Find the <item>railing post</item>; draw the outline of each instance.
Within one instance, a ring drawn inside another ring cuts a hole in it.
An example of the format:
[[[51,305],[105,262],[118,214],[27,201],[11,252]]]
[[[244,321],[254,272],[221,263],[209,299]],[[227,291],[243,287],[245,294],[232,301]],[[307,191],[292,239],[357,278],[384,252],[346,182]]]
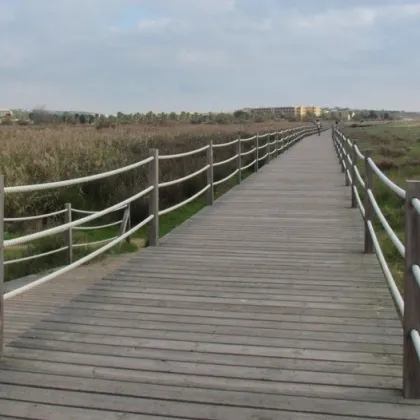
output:
[[[412,266],[420,264],[420,223],[419,216],[413,206],[412,202],[414,198],[420,199],[420,181],[406,181],[406,188],[405,213],[405,260],[404,283],[404,306],[403,329],[404,333],[403,350],[403,394],[405,398],[420,398],[420,362],[411,338],[411,332],[413,329],[420,332],[420,285],[417,283],[413,273]]]
[[[242,172],[241,165],[242,167],[241,149],[242,149],[241,144],[241,139],[239,138],[237,142],[237,151],[238,157],[237,161],[238,177],[238,184],[240,184],[242,179]]]
[[[127,228],[130,229],[130,224],[131,226],[130,219],[130,204],[132,203],[128,203],[128,204],[124,211],[123,216],[120,227],[119,236],[122,236],[127,230]],[[126,240],[127,244],[131,242],[130,237],[127,237]],[[120,243],[120,248],[122,244],[123,243]]]
[[[283,146],[284,135],[284,131],[280,131],[282,132],[278,133],[278,142],[279,144],[277,150],[277,156],[279,156]],[[280,144],[280,148],[279,146]]]
[[[364,252],[368,254],[373,253],[373,243],[371,235],[368,226],[368,222],[372,223],[373,211],[373,207],[371,201],[369,197],[368,190],[372,190],[373,186],[373,172],[368,160],[371,154],[371,150],[366,150],[365,155],[365,168],[364,172],[365,182],[364,207],[365,209],[365,218],[364,223],[365,227],[364,240]]]
[[[0,174],[0,358],[2,358],[4,349],[4,300],[3,296],[4,292],[4,176]]]
[[[72,228],[70,227],[66,232],[67,257],[67,260],[68,264],[72,264],[73,260],[73,249]],[[65,216],[65,223],[71,223],[72,221],[72,207],[71,203],[66,203],[65,206],[66,211]]]
[[[352,169],[352,163],[350,163],[348,158],[350,158],[349,150],[347,140],[347,138],[344,142],[345,146],[344,153],[345,153],[344,157],[347,170],[345,173],[345,186],[349,187],[351,183],[350,180],[350,176]]]
[[[346,162],[345,158],[345,154],[344,141],[342,137],[341,136],[339,141],[341,157],[342,169],[342,173],[345,173]]]
[[[207,185],[209,185],[209,188],[207,190],[207,205],[213,205],[214,199],[214,186],[213,181],[214,183],[213,164],[213,143],[214,142],[210,141],[209,146],[207,150],[206,157],[207,155],[207,165],[209,166],[206,173],[207,173]]]
[[[355,188],[357,188],[356,171],[358,161],[358,157],[356,151],[356,142],[354,139],[352,146],[352,157],[351,155],[352,160],[351,175],[352,182],[350,183],[351,189],[351,208],[356,208],[357,206],[356,195],[354,189]]]
[[[159,153],[158,149],[150,149],[149,152],[150,156],[154,159],[150,162],[149,171],[149,186],[153,186],[153,190],[149,194],[149,215],[153,215],[153,219],[150,221],[149,228],[149,246],[157,246],[159,241]]]
[[[287,149],[290,149],[291,147],[294,143],[297,137],[298,130],[296,129],[297,130],[293,130],[291,138],[289,142],[288,141],[288,145]]]
[[[289,133],[290,129],[288,129],[283,133],[282,138],[282,142],[281,140],[283,152],[287,150],[287,145]]]
[[[334,131],[333,130],[332,138],[336,154],[338,159],[340,160],[339,150],[337,137],[337,133]]]
[[[270,142],[270,135],[268,132],[267,137],[267,156],[266,163],[269,164],[270,162],[270,153],[271,149]]]
[[[275,134],[275,151],[274,155],[276,159],[277,158],[279,154],[278,143],[279,138],[279,134],[277,131]]]
[[[338,133],[336,133],[335,140],[336,138],[337,153],[338,159],[339,157],[340,165],[342,165],[341,158],[341,150],[340,146],[341,144],[340,142]]]
[[[132,202],[128,203],[127,208],[128,214],[127,229],[130,230],[132,226],[131,215],[131,203]],[[126,240],[126,241],[129,245],[131,242],[131,238],[129,235]]]
[[[335,136],[337,147],[337,153],[340,160],[340,165],[341,163],[341,150],[340,145],[341,145],[340,141],[340,137],[338,133],[337,132]]]
[[[288,132],[286,138],[285,151],[287,151],[288,150],[290,146],[291,138],[293,138],[293,133],[289,132],[292,130],[288,130]]]
[[[344,139],[342,136],[342,145],[343,153],[347,153],[347,140],[345,136],[344,135]]]
[[[255,157],[254,172],[258,172],[259,165],[258,161],[259,153],[258,146],[259,148],[259,135],[257,132],[256,136],[254,146],[255,144]]]

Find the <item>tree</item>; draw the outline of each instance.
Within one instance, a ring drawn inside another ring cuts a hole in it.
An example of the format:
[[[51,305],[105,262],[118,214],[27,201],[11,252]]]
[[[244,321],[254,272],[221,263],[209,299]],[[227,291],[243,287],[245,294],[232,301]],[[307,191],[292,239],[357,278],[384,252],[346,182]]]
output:
[[[160,122],[164,123],[167,119],[167,114],[163,112],[161,113],[160,113],[158,117],[160,121]]]
[[[95,116],[93,114],[89,114],[87,117],[87,123],[89,124],[93,124],[95,121]]]
[[[149,123],[153,122],[155,120],[155,116],[153,112],[151,111],[150,111],[146,114],[145,118],[146,116],[146,122]]]
[[[240,122],[244,122],[249,120],[251,119],[251,115],[247,112],[243,110],[237,110],[233,113],[233,117],[235,121],[236,120]]]
[[[360,112],[355,112],[352,117],[352,120],[357,121],[361,121],[363,118],[363,114]]]
[[[55,122],[56,120],[54,114],[49,111],[45,110],[43,106],[39,106],[41,107],[34,108],[29,114],[29,119],[35,124],[51,124]]]
[[[171,112],[169,115],[169,120],[173,121],[177,121],[178,120],[178,116],[175,112]]]

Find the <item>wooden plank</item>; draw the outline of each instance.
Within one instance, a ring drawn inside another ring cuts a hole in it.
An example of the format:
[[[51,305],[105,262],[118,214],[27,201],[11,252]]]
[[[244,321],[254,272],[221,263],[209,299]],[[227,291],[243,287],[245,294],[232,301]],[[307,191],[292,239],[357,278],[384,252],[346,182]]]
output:
[[[325,415],[368,417],[374,414],[376,418],[380,417],[389,419],[404,420],[418,420],[418,411],[410,405],[398,405],[382,403],[357,401],[359,402],[330,399],[322,399],[275,395],[241,394],[233,401],[228,398],[228,393],[222,394],[215,403],[209,392],[203,393],[203,401],[199,403],[187,401],[146,398],[122,395],[102,394],[60,390],[49,388],[43,389],[38,387],[3,385],[0,389],[0,398],[5,398],[17,401],[39,402],[43,404],[60,404],[72,407],[84,407],[92,409],[117,410],[123,413],[168,416],[172,415],[185,418],[192,415],[194,419],[211,420],[223,420],[230,418],[252,419],[257,418],[290,418],[290,411],[298,413]],[[289,417],[283,417],[283,412],[289,412]],[[108,396],[104,399],[102,395]]]
[[[118,290],[129,291],[139,289],[156,293],[184,293],[189,292],[193,293],[222,291],[228,293],[237,292],[237,287],[221,282],[201,282],[187,281],[173,282],[168,279],[158,279],[154,281],[149,281],[149,279],[129,280],[127,281],[119,280],[117,285],[115,282],[104,280],[85,290],[90,293],[97,291],[108,291],[118,287]],[[366,289],[356,288],[344,290],[339,286],[317,288],[306,285],[305,286],[289,284],[288,288],[274,284],[266,285],[262,282],[258,284],[242,284],[241,291],[242,294],[253,294],[257,292],[265,297],[269,297],[273,294],[280,294],[283,296],[306,294],[315,297],[345,297],[361,299],[368,299],[373,296],[377,296],[382,299],[390,299],[388,291],[381,288],[374,288]]]
[[[114,268],[76,274],[73,282],[69,273],[65,281],[52,282],[6,303],[6,357],[0,366],[0,416],[62,420],[85,418],[119,420],[181,418],[214,420],[241,419],[345,420],[350,419],[420,419],[420,403],[402,399],[402,328],[375,256],[363,254],[363,222],[351,202],[336,160],[329,136],[325,134],[307,139],[214,202],[163,238],[158,247],[150,247]]]
[[[278,320],[274,321],[266,320],[262,321],[236,318],[210,317],[195,317],[186,315],[168,314],[165,313],[161,314],[135,313],[100,311],[91,311],[79,310],[77,311],[60,311],[60,314],[50,317],[49,320],[60,322],[67,322],[68,319],[74,316],[83,319],[85,323],[93,324],[105,322],[109,320],[120,325],[125,325],[126,320],[134,325],[139,326],[139,321],[141,321],[141,327],[146,328],[150,327],[157,328],[157,324],[161,323],[168,324],[180,324],[186,326],[186,328],[205,327],[230,327],[234,326],[240,328],[244,327],[249,328],[271,330],[285,330],[316,331],[355,333],[362,335],[376,336],[377,335],[396,336],[400,337],[400,329],[397,327],[386,326],[356,325],[345,324],[339,325],[326,322],[316,319],[317,322],[304,322],[299,318],[292,321],[286,321]],[[72,321],[77,322],[77,318]]]
[[[187,294],[175,294],[163,293],[153,294],[142,291],[135,292],[131,291],[120,291],[116,289],[108,291],[103,290],[92,293],[82,293],[84,297],[89,298],[93,297],[107,299],[108,297],[122,300],[126,299],[128,303],[137,301],[148,300],[152,301],[157,300],[162,300],[174,302],[190,302],[208,304],[236,305],[245,303],[254,306],[268,306],[294,307],[297,305],[304,305],[305,308],[311,309],[346,310],[365,311],[383,309],[392,312],[394,308],[390,307],[386,308],[387,300],[372,298],[366,301],[362,300],[358,302],[357,299],[319,298],[308,296],[304,296],[293,298],[293,295],[286,297],[272,295],[269,300],[266,296],[237,293],[224,294],[220,293],[215,298],[213,293]]]
[[[237,319],[233,320],[220,318],[206,318],[200,319],[186,316],[164,315],[134,314],[135,316],[114,313],[106,314],[84,311],[65,312],[61,311],[48,318],[50,322],[108,326],[116,326],[157,330],[162,329],[174,329],[180,331],[220,331],[224,333],[244,335],[251,334],[257,335],[273,334],[278,337],[283,331],[291,337],[298,335],[302,332],[325,332],[333,334],[334,339],[338,333],[349,333],[355,335],[359,335],[361,340],[377,340],[376,336],[386,335],[392,342],[396,340],[401,341],[401,333],[399,328],[386,328],[359,326],[337,326],[333,324],[314,323],[310,324],[294,322],[275,322],[265,321],[261,322]],[[359,340],[354,336],[355,341]]]
[[[81,339],[85,336],[89,337],[94,334],[97,340],[106,340],[111,336],[125,346],[133,346],[140,345],[145,341],[159,345],[161,341],[171,341],[174,345],[178,343],[193,342],[205,345],[210,343],[226,345],[247,346],[264,346],[281,349],[285,348],[323,350],[329,350],[351,352],[374,353],[384,357],[401,354],[401,349],[399,345],[384,343],[384,339],[380,344],[363,342],[356,343],[341,341],[325,341],[306,339],[293,339],[283,338],[261,337],[196,333],[172,331],[160,331],[129,329],[83,325],[59,324],[50,325],[43,324],[33,328],[23,336],[37,338],[41,337],[59,340],[74,336],[74,340]]]
[[[351,270],[355,262],[363,266],[362,261],[358,262],[357,258],[347,258],[347,261],[341,260],[326,259],[322,262],[315,260],[306,260],[300,259],[296,256],[292,258],[279,255],[278,258],[274,258],[252,262],[250,258],[243,257],[235,259],[217,258],[217,256],[211,257],[196,257],[195,261],[193,256],[190,257],[189,268],[189,272],[199,275],[201,273],[212,271],[223,279],[225,274],[228,275],[235,273],[246,278],[252,279],[254,273],[260,272],[263,276],[281,271],[282,267],[287,270],[291,270],[303,261],[311,266],[311,271],[319,271],[319,277],[325,275],[326,280],[334,280],[333,274],[330,269],[338,270],[338,274],[347,274],[348,278]],[[162,254],[159,258],[149,258],[145,264],[145,269],[156,272],[159,261],[165,260],[166,262],[168,271],[163,270],[163,272],[170,272],[173,270],[185,271],[185,266],[182,265],[182,256],[179,256],[177,260],[174,259],[174,255],[166,255]],[[285,259],[284,266],[281,262],[281,256]],[[137,264],[142,264],[144,261],[137,261]]]
[[[170,323],[165,329],[165,324],[160,324],[158,329],[155,324],[147,328],[137,321],[137,325],[130,324],[120,321],[116,322],[84,322],[80,319],[76,323],[71,319],[56,323],[54,319],[37,323],[33,330],[35,334],[39,330],[66,331],[89,333],[93,331],[97,334],[130,337],[160,338],[163,336],[167,339],[188,339],[191,335],[195,335],[198,341],[204,340],[214,342],[212,336],[217,335],[222,340],[226,340],[227,336],[238,342],[246,340],[250,344],[262,337],[267,344],[278,342],[285,346],[289,346],[289,342],[293,343],[297,340],[301,340],[305,343],[311,341],[332,343],[333,348],[336,343],[357,344],[361,343],[384,346],[391,346],[386,348],[389,353],[394,349],[395,354],[399,354],[399,348],[401,340],[400,336],[377,335],[369,337],[361,336],[351,333],[327,332],[296,330],[279,331],[275,329],[259,329],[240,327],[219,327],[211,325],[206,328],[202,324],[195,329],[191,324],[186,327],[182,324]]]
[[[0,398],[0,414],[6,419],[11,419],[52,420],[79,420],[83,419],[96,420],[174,420],[181,419],[172,416],[166,417],[152,415],[132,414],[125,413],[123,414],[119,411],[109,410],[105,411],[101,409],[97,410],[85,408],[63,406],[61,405],[53,405],[36,403],[23,401],[7,400]]]
[[[340,305],[330,305],[326,308],[314,304],[306,306],[294,302],[284,306],[266,305],[262,302],[258,304],[252,304],[241,301],[236,303],[230,302],[207,302],[203,299],[199,302],[191,301],[158,299],[154,300],[152,305],[150,301],[146,299],[133,299],[95,296],[87,295],[81,295],[73,299],[78,302],[93,303],[105,303],[138,306],[137,305],[161,306],[174,308],[197,309],[228,311],[246,312],[250,311],[263,313],[294,314],[303,314],[317,316],[328,316],[332,317],[336,316],[338,310],[340,310],[340,315],[344,317],[357,318],[371,318],[373,317],[391,319],[395,319],[395,316],[391,308],[385,310],[381,307],[373,308],[363,310],[354,308],[350,306],[345,307]]]
[[[106,296],[111,295],[118,296],[143,297],[151,299],[161,296],[165,298],[174,296],[179,297],[196,297],[211,298],[216,295],[220,298],[225,299],[251,299],[255,301],[263,300],[281,302],[286,301],[290,302],[293,301],[313,303],[317,302],[326,304],[335,302],[339,303],[348,304],[373,306],[388,304],[390,299],[389,295],[377,296],[373,294],[366,296],[362,296],[358,295],[354,297],[348,293],[340,292],[342,293],[323,292],[323,296],[312,291],[303,290],[301,294],[297,294],[287,293],[283,294],[278,291],[270,290],[266,290],[259,288],[255,291],[233,290],[235,289],[227,290],[223,287],[215,289],[206,289],[200,286],[197,291],[194,286],[187,289],[181,289],[163,288],[152,288],[146,287],[142,288],[124,287],[120,285],[115,285],[107,287],[99,285],[96,287],[87,289],[84,295]]]
[[[188,273],[183,274],[180,267],[171,267],[171,270],[162,268],[161,271],[148,269],[142,269],[141,273],[137,271],[133,270],[115,273],[104,278],[104,280],[113,282],[138,281],[149,281],[159,279],[174,282],[178,280],[192,280],[196,283],[204,282],[216,285],[230,282],[238,284],[238,282],[247,286],[257,285],[260,283],[268,283],[274,286],[277,284],[280,288],[285,283],[289,284],[292,288],[296,285],[303,285],[309,288],[331,286],[338,287],[345,291],[351,288],[363,288],[364,290],[374,288],[379,288],[385,290],[383,284],[377,272],[367,272],[363,280],[355,278],[352,282],[348,282],[348,272],[334,268],[335,277],[325,270],[325,276],[321,279],[313,274],[307,270],[301,270],[306,273],[305,278],[295,272],[286,268],[276,274],[274,270],[265,270],[262,272],[256,269],[247,270],[243,268],[238,270],[228,269],[232,266],[228,265],[226,270],[222,279],[217,273],[211,274],[203,268],[201,270],[197,269],[192,270]],[[251,278],[244,278],[240,277],[242,273],[249,276]],[[320,274],[324,274],[323,270]],[[219,270],[223,267],[218,267]]]
[[[0,414],[7,413],[13,413],[20,419],[43,420],[78,420],[82,419],[97,420],[181,420],[192,419],[186,415],[182,417],[172,415],[161,417],[163,416],[124,413],[120,411],[72,407],[59,405],[53,405],[36,403],[19,401],[18,405],[15,400],[4,400],[0,398]],[[309,414],[305,413],[292,413],[288,411],[275,411],[272,417],[268,417],[271,412],[259,413],[259,417],[255,417],[255,411],[251,410],[241,410],[240,418],[244,420],[265,419],[300,420],[354,420],[354,417],[342,416]],[[207,420],[214,420],[232,418],[236,419],[235,412],[223,410],[222,417],[214,415],[205,419]],[[223,417],[229,414],[234,417]],[[378,420],[386,420],[388,419],[375,418]],[[361,420],[366,420],[359,417],[357,418]]]
[[[124,305],[90,302],[78,302],[73,300],[70,306],[63,307],[63,311],[70,309],[77,310],[91,310],[96,313],[103,311],[110,313],[117,311],[123,312],[131,316],[131,314],[159,314],[188,315],[200,318],[215,317],[225,319],[233,319],[269,321],[282,321],[301,322],[306,324],[319,323],[323,323],[327,325],[346,325],[361,326],[366,325],[371,326],[401,328],[401,323],[397,320],[393,318],[389,319],[379,317],[373,318],[344,317],[324,316],[307,314],[301,311],[297,313],[286,313],[282,314],[278,311],[274,313],[261,313],[250,311],[235,311],[231,310],[223,311],[216,311],[210,310],[166,307],[146,305]]]
[[[140,348],[132,349],[123,348],[110,345],[84,344],[65,341],[44,341],[40,339],[21,340],[12,347],[13,351],[10,355],[11,360],[7,362],[7,366],[11,365],[16,369],[23,366],[20,359],[18,364],[13,361],[15,358],[48,362],[54,361],[66,363],[69,359],[83,361],[84,366],[94,362],[99,366],[139,370],[141,366],[149,360],[198,363],[218,365],[219,367],[228,366],[280,369],[289,370],[348,374],[353,375],[360,375],[381,376],[390,379],[401,376],[399,364],[387,364],[378,359],[374,362],[369,363],[354,361],[328,360],[328,357],[334,356],[334,352],[326,353],[324,359],[316,360],[316,352],[306,351],[301,358],[292,355],[280,358],[254,355],[249,352],[224,353],[190,352],[181,350]],[[136,359],[141,359],[138,365]],[[46,367],[53,369],[50,365]]]
[[[130,305],[125,302],[121,304],[98,303],[93,301],[83,301],[79,302],[74,300],[70,306],[75,309],[90,309],[98,311],[121,311],[127,313],[159,313],[179,315],[189,315],[199,317],[217,317],[235,319],[275,320],[284,321],[295,321],[309,323],[320,323],[342,325],[369,325],[401,328],[400,322],[394,318],[385,318],[378,315],[374,318],[371,316],[367,318],[363,317],[356,313],[348,314],[342,312],[341,317],[335,317],[333,313],[320,314],[319,311],[299,310],[279,310],[272,312],[257,312],[248,308],[242,311],[238,310],[238,307],[229,307],[222,310],[215,311],[211,308],[209,309],[184,307],[181,305],[177,307],[173,305],[156,305],[156,302],[145,302],[144,304]]]
[[[141,382],[147,378],[150,381],[163,384],[170,380],[179,385],[185,384],[194,385],[189,383],[192,377],[196,378],[194,384],[204,387],[207,382],[218,383],[221,390],[226,389],[222,381],[244,380],[248,381],[250,388],[253,381],[272,383],[284,383],[293,384],[300,383],[335,386],[340,387],[360,387],[382,389],[392,389],[397,390],[400,383],[399,378],[394,376],[384,376],[364,374],[353,374],[342,372],[337,373],[320,371],[261,368],[242,366],[221,365],[206,363],[194,363],[165,360],[165,364],[160,360],[150,359],[140,359],[123,361],[121,357],[100,357],[109,362],[111,366],[104,366],[104,362],[98,362],[98,355],[79,355],[74,353],[46,352],[37,352],[55,357],[49,361],[45,360],[31,359],[31,363],[19,363],[19,370],[25,370],[32,371],[40,369],[47,373],[69,374],[79,376],[81,374],[77,367],[95,365],[94,371],[97,376],[125,380],[130,377],[137,382]],[[27,351],[30,356],[33,352]],[[40,354],[38,357],[46,357]],[[218,378],[217,382],[213,378]],[[22,349],[19,354],[23,353]]]
[[[64,386],[66,390],[114,394],[121,394],[123,389],[125,395],[141,397],[158,398],[170,400],[175,399],[188,399],[196,402],[209,401],[217,403],[220,396],[220,387],[225,388],[222,381],[217,378],[210,378],[209,382],[205,388],[203,382],[201,387],[193,387],[189,380],[183,384],[179,383],[175,386],[175,380],[171,381],[174,385],[164,384],[155,384],[148,382],[142,382],[142,378],[139,374],[140,382],[123,380],[99,378],[83,377],[83,381],[78,377],[64,375],[23,372],[10,370],[4,372],[1,379],[2,383],[17,385],[36,386],[41,383],[43,388],[56,388]],[[324,385],[292,384],[278,383],[265,386],[264,381],[252,383],[243,379],[239,379],[228,384],[236,384],[223,396],[233,401],[245,396],[238,393],[241,391],[248,392],[252,391],[261,394],[288,395],[296,397],[327,398],[341,398],[342,394],[338,387]],[[390,403],[398,403],[403,399],[399,393],[392,389],[382,390],[367,388],[347,387],[346,400],[355,400]]]
[[[296,340],[296,347],[275,347],[269,346],[262,340],[255,340],[258,345],[244,344],[223,343],[223,339],[217,340],[222,342],[191,341],[144,338],[117,337],[95,334],[87,334],[72,332],[62,332],[43,330],[32,330],[23,335],[21,339],[28,339],[32,338],[55,341],[69,341],[86,344],[112,345],[123,348],[128,347],[143,347],[151,349],[158,349],[175,350],[230,354],[249,354],[259,356],[272,357],[301,358],[368,363],[399,364],[401,363],[401,355],[386,352],[372,353],[371,348],[360,349],[356,351],[350,346],[343,346],[338,343],[334,346],[321,342],[311,342],[312,348],[306,348],[304,343]]]

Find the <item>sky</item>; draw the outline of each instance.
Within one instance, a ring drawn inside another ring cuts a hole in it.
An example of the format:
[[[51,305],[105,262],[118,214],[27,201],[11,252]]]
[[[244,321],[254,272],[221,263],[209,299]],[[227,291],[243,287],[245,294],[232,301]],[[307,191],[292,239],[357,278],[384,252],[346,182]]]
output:
[[[230,111],[238,108],[303,105],[337,106],[359,108],[420,110],[420,53],[420,0],[176,0],[0,0],[0,108],[31,108],[44,105],[47,109],[113,113],[117,112]]]

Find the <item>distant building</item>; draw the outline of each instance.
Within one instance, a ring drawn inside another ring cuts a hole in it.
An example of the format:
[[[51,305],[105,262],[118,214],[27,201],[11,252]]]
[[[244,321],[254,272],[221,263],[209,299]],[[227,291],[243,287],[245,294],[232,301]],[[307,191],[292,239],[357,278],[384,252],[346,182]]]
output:
[[[320,117],[322,111],[320,107],[314,106],[297,106],[299,107],[295,107],[295,114],[301,118],[307,116],[305,115],[311,114],[317,117]]]
[[[12,120],[13,118],[13,112],[9,109],[0,109],[0,124],[5,123],[7,123],[8,120]]]
[[[290,106],[286,107],[275,107],[253,108],[248,108],[244,110],[250,111],[258,115],[267,114],[271,114],[276,117],[293,118],[301,118],[307,116],[305,115],[311,114],[317,117],[320,117],[322,112],[321,108],[317,106]]]
[[[13,115],[13,114],[12,110],[8,109],[0,109],[0,118],[8,117],[12,117]]]

